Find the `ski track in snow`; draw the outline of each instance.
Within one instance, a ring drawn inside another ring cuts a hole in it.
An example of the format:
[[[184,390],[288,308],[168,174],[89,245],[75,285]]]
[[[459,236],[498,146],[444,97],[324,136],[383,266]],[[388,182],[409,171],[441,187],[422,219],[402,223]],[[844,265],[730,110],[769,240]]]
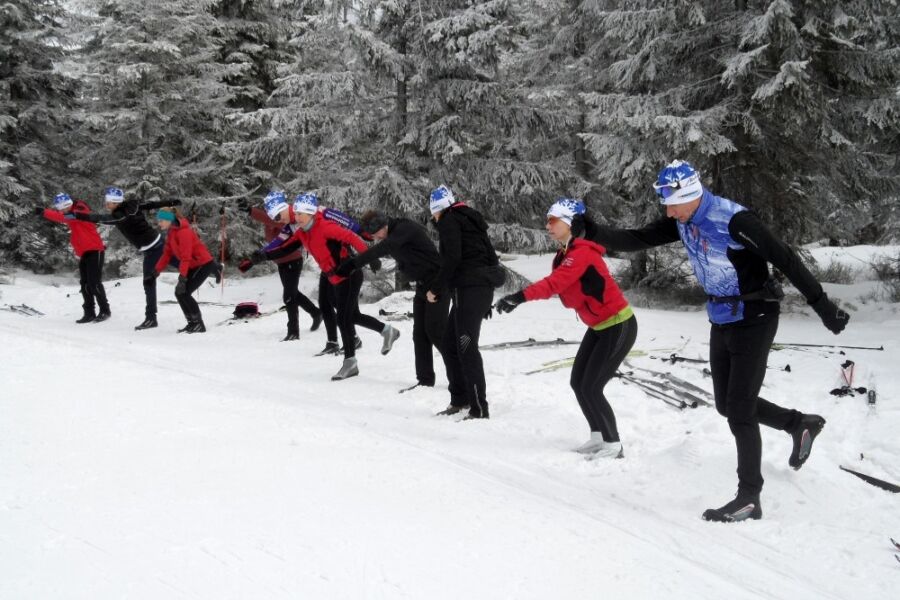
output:
[[[457,418],[431,416],[449,401],[438,355],[438,387],[396,394],[413,379],[411,321],[393,321],[403,334],[388,357],[379,355],[381,336],[361,329],[360,377],[331,383],[341,359],[311,356],[325,344],[324,328],[283,344],[284,314],[224,327],[210,326],[231,312],[227,307],[202,305],[209,331],[202,335],[175,335],[183,320],[176,305],[160,305],[160,328],[134,333],[143,311],[140,278],[107,283],[114,317],[104,324],[75,325],[81,302],[72,280],[20,274],[13,285],[0,285],[0,304],[24,302],[48,314],[34,318],[0,310],[0,565],[0,598],[593,598],[890,598],[898,572],[888,537],[900,535],[899,496],[879,490],[837,469],[839,463],[894,482],[900,481],[896,358],[900,345],[900,322],[895,305],[869,304],[854,312],[847,332],[834,338],[809,311],[783,315],[777,341],[885,346],[885,352],[797,350],[771,352],[769,365],[793,371],[769,370],[762,395],[777,403],[825,416],[828,422],[806,466],[798,473],[788,467],[789,435],[763,429],[763,520],[735,525],[710,524],[698,518],[703,509],[728,501],[735,487],[733,442],[724,419],[711,408],[676,410],[615,379],[608,387],[625,448],[626,460],[590,462],[572,451],[588,434],[568,383],[569,368],[525,376],[544,362],[574,355],[577,345],[484,352],[492,420],[456,423]],[[635,366],[668,371],[711,391],[698,365],[663,363],[649,356],[708,356],[708,326],[703,311],[637,310],[640,334],[635,346],[651,355],[631,358]],[[581,339],[584,327],[553,299],[529,304],[483,324],[482,344],[518,339]],[[277,276],[229,280],[224,293],[203,287],[202,300],[259,300],[271,310],[281,300]],[[854,386],[877,383],[878,401],[872,409],[862,396],[836,398],[827,392],[839,384],[839,364],[848,358],[858,362]],[[409,300],[400,294],[362,311],[403,310]],[[830,294],[854,303],[854,286],[826,286]],[[536,273],[549,268],[550,256],[520,261]],[[307,272],[300,287],[313,298],[317,275]],[[172,279],[164,275],[159,300],[170,299]]]

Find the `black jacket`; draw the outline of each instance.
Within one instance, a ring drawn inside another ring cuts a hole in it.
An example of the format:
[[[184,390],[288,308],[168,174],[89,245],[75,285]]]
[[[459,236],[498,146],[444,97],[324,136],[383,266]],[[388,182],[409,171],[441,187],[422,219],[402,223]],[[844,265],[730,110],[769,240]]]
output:
[[[90,213],[76,216],[77,219],[105,225],[115,225],[127,240],[138,249],[147,249],[160,237],[160,233],[151,226],[143,212],[171,205],[173,203],[167,201],[145,202],[129,199],[121,203],[108,214]]]
[[[397,218],[388,220],[387,237],[363,253],[352,259],[355,268],[361,268],[386,255],[390,255],[397,262],[397,267],[405,276],[430,290],[436,289],[436,279],[441,267],[441,258],[435,246],[422,226],[406,218]]]
[[[480,213],[462,203],[457,203],[443,211],[440,219],[436,224],[440,237],[440,250],[441,266],[434,284],[429,288],[434,294],[445,288],[477,286],[487,286],[496,287],[502,284],[504,273],[487,234],[488,225]]]

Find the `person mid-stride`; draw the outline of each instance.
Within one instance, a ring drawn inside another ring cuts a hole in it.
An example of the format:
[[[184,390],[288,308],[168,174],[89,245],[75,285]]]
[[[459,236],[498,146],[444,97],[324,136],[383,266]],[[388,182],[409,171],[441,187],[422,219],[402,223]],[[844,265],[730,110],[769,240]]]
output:
[[[604,394],[604,389],[634,344],[637,334],[637,321],[630,306],[609,271],[602,257],[606,250],[598,244],[578,237],[584,231],[585,206],[581,200],[563,198],[556,201],[548,210],[546,227],[549,234],[560,246],[552,264],[552,273],[547,277],[499,300],[496,305],[498,313],[508,313],[524,302],[558,295],[564,306],[574,309],[580,318],[588,327],[577,352],[571,373],[570,384],[590,428],[590,439],[575,450],[591,458],[624,458],[624,453],[613,410]]]
[[[768,354],[778,326],[781,289],[769,273],[768,262],[781,271],[807,300],[829,330],[838,335],[845,327],[850,316],[832,302],[794,251],[772,234],[755,213],[730,200],[714,195],[702,185],[699,173],[687,162],[675,161],[661,170],[653,187],[667,215],[639,229],[621,230],[586,222],[588,237],[612,251],[635,251],[679,241],[684,245],[696,277],[707,295],[707,313],[711,323],[710,344],[710,363],[717,411],[726,418],[736,443],[738,488],[735,498],[718,508],[706,510],[701,516],[709,521],[730,522],[761,518],[760,494],[762,489],[760,424],[786,432],[792,437],[793,447],[788,462],[793,469],[801,468],[810,455],[813,441],[826,423],[823,417],[781,407],[758,396],[765,374]]]

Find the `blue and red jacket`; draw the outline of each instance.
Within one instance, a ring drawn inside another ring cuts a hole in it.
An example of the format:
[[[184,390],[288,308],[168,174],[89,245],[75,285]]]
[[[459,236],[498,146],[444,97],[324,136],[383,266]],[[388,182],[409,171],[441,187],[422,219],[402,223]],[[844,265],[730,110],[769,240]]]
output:
[[[80,257],[87,251],[105,251],[105,245],[100,237],[95,224],[77,219],[74,213],[87,214],[91,212],[89,207],[82,201],[74,201],[71,213],[65,213],[45,207],[43,214],[44,218],[57,223],[62,223],[68,226],[70,230],[70,241],[76,257]]]
[[[615,281],[609,273],[607,266],[602,257],[606,249],[599,244],[579,238],[570,241],[567,246],[558,251],[554,259],[552,273],[545,278],[527,287],[523,291],[526,300],[548,299],[557,293],[563,305],[574,310],[585,324],[592,327],[609,319],[628,307],[628,303]]]

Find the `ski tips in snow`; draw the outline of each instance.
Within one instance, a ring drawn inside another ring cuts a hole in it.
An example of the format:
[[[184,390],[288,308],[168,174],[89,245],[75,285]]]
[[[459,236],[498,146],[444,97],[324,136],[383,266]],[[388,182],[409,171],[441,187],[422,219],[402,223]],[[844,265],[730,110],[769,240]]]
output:
[[[876,487],[894,493],[900,493],[900,486],[874,477],[849,468],[839,464],[840,469],[851,474]]]

